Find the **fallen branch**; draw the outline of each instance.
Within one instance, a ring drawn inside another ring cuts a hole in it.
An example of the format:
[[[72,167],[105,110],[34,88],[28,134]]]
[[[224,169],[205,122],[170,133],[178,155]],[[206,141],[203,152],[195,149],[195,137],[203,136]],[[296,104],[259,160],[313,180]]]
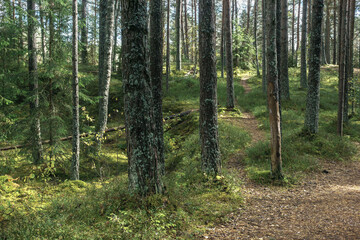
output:
[[[182,117],[191,114],[191,113],[199,111],[198,109],[195,109],[187,111],[181,113],[172,115],[164,118],[164,122],[165,121],[177,118],[178,117]],[[31,146],[28,144],[24,144],[26,145],[7,146],[9,147],[0,148],[0,151],[5,151],[23,148],[27,146]],[[105,129],[105,133],[113,132],[126,129],[125,128],[125,126],[119,126],[117,127]],[[97,134],[95,133],[97,132],[93,132],[91,133],[84,133],[80,134],[80,138],[88,137],[89,136]],[[67,141],[72,139],[74,137],[72,136],[68,136],[66,137],[60,138],[59,141]],[[50,142],[50,140],[46,140],[42,142],[43,145],[51,143]]]

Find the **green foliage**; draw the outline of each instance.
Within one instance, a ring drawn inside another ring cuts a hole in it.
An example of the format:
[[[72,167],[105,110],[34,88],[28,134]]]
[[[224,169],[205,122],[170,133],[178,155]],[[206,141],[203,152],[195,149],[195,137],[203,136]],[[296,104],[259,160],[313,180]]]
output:
[[[255,56],[254,40],[251,35],[250,35],[246,33],[246,29],[236,24],[234,25],[235,29],[232,36],[233,40],[233,50],[234,66],[243,69],[247,70],[253,68],[254,66],[255,60],[256,54]]]

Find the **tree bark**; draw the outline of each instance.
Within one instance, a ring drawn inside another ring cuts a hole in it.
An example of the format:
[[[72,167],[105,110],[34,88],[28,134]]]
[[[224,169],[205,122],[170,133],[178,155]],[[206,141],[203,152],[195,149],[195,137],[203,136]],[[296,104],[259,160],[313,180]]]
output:
[[[167,35],[166,42],[166,48],[167,46],[166,55],[166,91],[170,90],[169,89],[169,83],[170,65],[170,0],[167,0],[167,30],[166,37]]]
[[[78,40],[77,42],[78,36],[78,13],[77,0],[73,0],[73,4],[72,8],[73,12],[73,37],[72,42],[73,46],[72,51],[72,62],[73,66],[72,81],[72,91],[73,91],[72,95],[73,107],[72,105],[73,111],[73,127],[72,152],[71,175],[71,180],[79,180],[79,171],[80,153],[80,149],[79,116],[79,91],[78,68]],[[83,3],[87,0],[83,0]],[[84,11],[84,6],[83,9]]]
[[[326,63],[330,63],[330,28],[330,0],[326,0],[326,14],[325,31],[325,51]]]
[[[336,16],[337,10],[337,3],[336,5],[337,0],[334,0],[333,3],[334,3],[333,8],[334,12],[333,13],[333,20],[334,28],[333,45],[333,64],[336,64],[337,62],[337,26],[336,22],[337,18]]]
[[[101,141],[107,124],[108,112],[109,90],[111,77],[112,63],[112,58],[111,60],[113,43],[114,33],[114,12],[115,0],[101,0],[100,5],[102,4],[106,6],[106,8],[101,10],[105,11],[99,14],[105,14],[102,16],[106,17],[104,24],[105,24],[104,30],[100,33],[100,38],[103,38],[103,44],[105,45],[99,47],[99,57],[100,55],[100,51],[103,51],[101,55],[103,57],[102,62],[102,69],[99,69],[99,113],[97,129],[97,136],[98,150],[100,149]],[[102,3],[102,1],[107,1],[107,3]],[[101,36],[103,33],[106,36]]]
[[[189,40],[188,35],[188,25],[187,8],[187,0],[184,0],[184,33],[185,39],[184,43],[185,47],[185,53],[186,53],[185,55],[186,59],[189,59],[189,45],[188,38]]]
[[[246,30],[245,29],[246,33],[249,33],[250,23],[250,16],[251,6],[251,2],[252,1],[248,0],[247,7],[247,15]]]
[[[258,0],[255,0],[254,3],[254,45],[255,51],[256,65],[257,77],[259,77],[260,76],[259,67],[258,55],[257,40],[257,12],[258,4]]]
[[[229,110],[230,109],[234,108],[235,102],[234,88],[233,77],[233,63],[232,42],[231,24],[230,13],[231,12],[230,5],[230,0],[225,0],[223,1],[224,9],[224,27],[225,41],[226,59],[227,81],[227,101],[226,106]]]
[[[346,17],[347,7],[347,0],[340,0],[339,33],[339,87],[338,85],[339,91],[338,111],[337,122],[337,133],[339,136],[343,136],[344,111],[344,104],[345,86],[345,82],[346,68],[345,63],[346,55],[345,50],[346,52],[346,29],[347,21]]]
[[[153,136],[155,140],[154,149],[156,153],[158,159],[158,163],[159,173],[163,176],[165,172],[164,157],[163,125],[162,104],[162,75],[163,63],[162,59],[163,45],[163,39],[162,18],[158,16],[162,16],[162,0],[151,0],[150,3],[150,70],[150,74],[152,91],[153,101],[153,114],[155,129]]]
[[[215,26],[215,0],[199,0],[199,38],[200,84],[200,129],[201,149],[202,169],[207,175],[214,176],[218,175],[221,170],[220,152],[218,138],[217,106],[217,77],[216,68],[215,39],[216,35]]]
[[[303,0],[303,9],[302,26],[301,45],[301,69],[300,88],[302,88],[304,89],[308,87],[307,74],[307,65],[306,58],[307,34],[307,0]]]
[[[300,14],[301,4],[301,0],[299,0],[298,10],[297,23],[297,40],[295,56],[295,67],[299,66],[298,65],[298,52],[300,44]]]
[[[312,20],[310,36],[309,64],[309,85],[307,95],[306,105],[305,122],[305,130],[311,134],[314,134],[318,132],[319,113],[320,97],[320,56],[321,52],[322,24],[324,0],[313,0],[312,15]]]
[[[355,15],[356,7],[355,0],[351,0],[353,1],[350,1],[349,22],[349,29],[350,27],[349,34],[349,74],[350,82],[353,77],[354,71],[354,66],[353,62],[354,56],[354,37]]]
[[[267,21],[266,32],[267,50],[266,48],[267,76],[267,94],[269,113],[269,117],[271,133],[271,175],[273,179],[283,179],[282,167],[281,146],[280,112],[279,105],[278,71],[277,66],[277,57],[276,50],[277,52],[276,39],[276,0],[266,0],[266,17]]]
[[[291,62],[292,66],[294,62],[295,50],[295,0],[293,0],[292,5],[292,32],[291,47],[292,55],[291,54],[292,64]]]
[[[82,7],[81,18],[82,22],[81,29],[81,57],[83,65],[88,63],[88,49],[87,51],[88,45],[88,41],[87,26],[86,22],[87,16],[87,0],[82,0]]]
[[[127,142],[127,151],[129,166],[128,174],[130,191],[141,196],[145,196],[164,192],[164,188],[159,170],[159,160],[155,150],[155,140],[153,136],[154,130],[152,104],[152,95],[150,79],[147,67],[146,47],[145,40],[148,31],[147,26],[147,9],[146,0],[122,0],[122,17],[123,57],[123,73],[124,101],[125,119]]]
[[[35,0],[27,0],[28,25],[28,45],[29,75],[30,91],[33,99],[30,103],[30,114],[32,119],[31,123],[32,143],[32,155],[34,163],[37,164],[42,163],[43,159],[42,155],[43,151],[41,139],[41,131],[39,109],[39,89],[38,84],[37,61],[36,33],[35,10]]]
[[[267,90],[267,86],[266,71],[266,19],[265,12],[266,14],[265,5],[265,1],[267,0],[262,0],[262,33],[263,37],[262,42],[262,89],[264,94],[266,94]]]
[[[116,0],[115,3],[115,11],[114,28],[114,38],[113,42],[114,42],[113,46],[112,55],[112,71],[116,72],[116,61],[115,63],[117,52],[117,47],[118,29],[118,21],[121,9],[120,8],[120,0]]]
[[[289,85],[288,70],[288,17],[287,15],[288,11],[288,5],[287,0],[281,0],[281,38],[280,43],[281,41],[280,56],[281,60],[280,71],[279,80],[280,78],[280,86],[281,100],[286,100],[290,99]]]
[[[221,37],[220,50],[221,66],[221,78],[224,78],[224,63],[225,59],[224,52],[224,43],[225,45],[224,38],[225,33],[224,30],[224,18],[225,14],[224,9],[224,0],[223,0],[222,9],[222,13],[221,30]]]
[[[176,46],[176,70],[179,71],[181,70],[181,18],[182,12],[181,14],[182,4],[182,0],[176,0],[176,9],[175,24],[176,38],[175,42]]]

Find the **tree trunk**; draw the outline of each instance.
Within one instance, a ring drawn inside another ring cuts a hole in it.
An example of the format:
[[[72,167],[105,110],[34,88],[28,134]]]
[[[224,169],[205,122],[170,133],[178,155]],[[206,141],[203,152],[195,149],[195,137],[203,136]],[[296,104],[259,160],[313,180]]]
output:
[[[111,76],[112,64],[111,60],[114,34],[114,12],[115,0],[101,0],[99,5],[104,4],[106,7],[101,14],[106,17],[104,24],[104,31],[100,32],[100,38],[103,38],[103,44],[105,45],[99,47],[99,57],[100,55],[100,51],[103,51],[101,55],[103,57],[102,61],[102,65],[103,69],[99,69],[99,82],[100,86],[99,91],[99,115],[97,129],[97,133],[98,150],[102,140],[103,134],[106,128],[107,123],[108,111],[109,91]],[[108,1],[105,5],[102,1]],[[105,36],[101,36],[101,34],[105,34]]]
[[[82,22],[81,29],[81,57],[83,65],[88,63],[88,49],[87,51],[88,45],[87,26],[86,22],[87,16],[87,0],[82,0],[82,7],[81,18]]]
[[[337,18],[336,16],[337,10],[337,3],[336,5],[337,0],[334,0],[333,3],[334,3],[333,8],[334,8],[333,17],[334,30],[333,43],[333,64],[336,64],[337,62],[337,39],[336,41],[337,37],[337,26],[336,22]]]
[[[176,46],[176,70],[179,71],[181,70],[181,18],[182,12],[181,14],[182,4],[182,0],[176,0],[176,9],[175,24],[176,38],[175,42]]]
[[[197,47],[198,49],[197,44],[197,31],[195,31],[195,58],[194,71],[194,75],[196,75],[197,69],[198,52]],[[196,28],[197,20],[197,0],[194,0],[195,14],[195,26]]]
[[[221,65],[221,78],[224,78],[224,62],[225,58],[224,53],[224,36],[225,32],[224,31],[224,18],[225,14],[224,9],[224,0],[223,1],[222,9],[222,13],[221,30],[221,38],[220,49]]]
[[[159,173],[163,176],[165,172],[164,159],[164,152],[163,129],[162,100],[162,74],[163,64],[162,60],[163,44],[163,39],[162,18],[158,16],[162,16],[162,0],[151,0],[150,3],[150,74],[152,91],[153,101],[153,116],[154,120],[155,130],[153,134],[155,139],[154,149],[156,153],[158,159],[158,163]]]
[[[344,113],[343,120],[345,124],[348,123],[349,119],[348,113],[349,105],[349,98],[350,78],[350,70],[351,66],[350,59],[350,23],[351,19],[350,14],[351,4],[352,0],[348,0],[346,14],[346,33],[345,38],[346,36],[345,47],[345,73],[344,94]]]
[[[279,75],[280,83],[280,88],[281,98],[282,100],[286,100],[290,99],[289,85],[288,70],[288,19],[287,15],[288,11],[288,5],[287,0],[281,0],[281,36],[280,43],[281,41],[280,56],[281,60],[280,71],[280,77]]]
[[[185,55],[186,59],[189,59],[189,45],[188,38],[189,40],[188,35],[188,26],[187,9],[187,0],[184,0],[184,33],[185,39],[184,43],[185,47]]]
[[[32,95],[30,105],[30,114],[32,119],[31,124],[32,140],[32,155],[34,163],[37,164],[41,163],[43,159],[42,154],[43,152],[41,138],[41,128],[40,124],[39,103],[39,89],[38,84],[37,61],[36,33],[35,10],[35,0],[27,0],[28,25],[28,39],[29,73],[29,77],[30,91]]]
[[[339,136],[343,136],[344,109],[345,82],[346,68],[345,64],[346,58],[346,29],[347,21],[346,17],[347,7],[347,0],[340,0],[339,33],[339,87],[338,85],[339,93],[338,109],[337,124],[337,133]]]
[[[353,77],[354,71],[354,66],[353,62],[354,56],[354,35],[355,17],[355,13],[356,9],[355,0],[351,0],[353,1],[350,1],[349,22],[349,29],[350,27],[349,34],[349,74],[350,82]]]
[[[326,63],[330,63],[330,28],[330,0],[326,0],[326,15],[325,32],[325,51]]]
[[[72,88],[73,94],[72,98],[73,102],[73,127],[72,152],[71,175],[71,180],[79,180],[79,172],[80,150],[79,115],[79,91],[78,68],[78,40],[77,42],[78,36],[78,13],[77,0],[73,0],[73,37],[72,42],[73,46],[72,51],[73,77],[72,82]],[[83,0],[83,4],[86,2],[86,0]],[[84,11],[84,6],[83,9]]]
[[[265,1],[267,0],[262,0],[262,33],[263,37],[262,42],[262,89],[264,94],[266,94],[267,90],[267,86],[266,71],[266,19],[265,12],[266,14],[265,5]]]
[[[298,52],[300,44],[300,14],[301,4],[301,0],[299,0],[298,10],[297,23],[297,40],[295,56],[295,67],[299,66],[298,65]]]
[[[305,124],[305,130],[312,134],[317,133],[318,131],[319,112],[320,96],[320,65],[321,43],[322,34],[321,31],[322,27],[321,26],[322,24],[324,0],[313,0],[312,15],[312,25],[310,35],[309,67],[309,84],[306,103]]]
[[[167,32],[166,37],[167,35],[166,42],[166,48],[167,46],[166,55],[166,91],[170,90],[169,89],[169,83],[170,65],[170,0],[167,0]]]
[[[226,106],[229,110],[230,109],[234,108],[235,102],[234,90],[233,75],[233,63],[232,42],[231,24],[230,13],[231,12],[230,5],[230,0],[225,0],[223,1],[224,9],[224,27],[225,41],[226,59],[227,81],[227,102]]]
[[[116,63],[117,47],[118,29],[118,21],[121,9],[120,8],[120,0],[116,0],[115,3],[115,11],[114,28],[114,38],[113,42],[114,42],[112,54],[112,71],[116,72]]]
[[[257,77],[259,77],[260,76],[259,67],[258,55],[257,42],[257,14],[258,0],[255,0],[254,5],[254,46],[255,50],[256,64]]]
[[[300,87],[304,89],[308,87],[307,74],[306,52],[307,40],[307,0],[303,0],[303,10],[302,25],[301,44],[301,70]]]
[[[216,70],[215,39],[216,35],[215,26],[215,0],[199,0],[199,44],[200,78],[200,129],[201,149],[202,169],[207,175],[214,176],[218,175],[221,170],[220,152],[218,138],[217,106],[217,75]]]
[[[123,71],[124,103],[125,119],[127,143],[127,151],[129,166],[128,174],[130,191],[141,196],[145,196],[164,192],[164,187],[161,178],[159,159],[156,153],[155,140],[153,136],[154,131],[152,105],[152,95],[150,79],[147,69],[147,63],[145,39],[148,31],[147,26],[147,7],[146,0],[122,0],[122,18],[123,56]]]
[[[280,114],[279,103],[278,73],[277,67],[276,40],[276,0],[266,0],[266,17],[267,23],[266,30],[267,50],[266,48],[267,76],[267,94],[269,113],[269,117],[271,132],[271,172],[272,178],[277,179],[283,179],[282,167],[281,146]]]
[[[45,63],[45,33],[44,29],[45,30],[44,24],[43,15],[42,0],[40,0],[39,3],[40,20],[41,30],[41,48],[42,58],[42,62]],[[19,0],[19,4],[20,2],[20,0]]]
[[[245,29],[246,33],[249,33],[250,21],[250,16],[251,6],[251,2],[252,1],[248,0],[247,7],[247,15],[246,30]]]
[[[291,61],[292,66],[294,62],[295,50],[295,0],[293,0],[292,5],[292,31],[291,48],[292,53],[291,57],[292,63]]]

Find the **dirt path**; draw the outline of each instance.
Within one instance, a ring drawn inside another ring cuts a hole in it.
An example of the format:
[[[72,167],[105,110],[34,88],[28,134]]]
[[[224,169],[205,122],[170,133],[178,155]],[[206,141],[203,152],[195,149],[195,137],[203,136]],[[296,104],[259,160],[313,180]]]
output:
[[[240,152],[230,159],[229,169],[237,172],[244,182],[243,191],[245,202],[238,212],[233,213],[228,216],[229,221],[225,224],[211,229],[204,235],[205,239],[310,239],[360,239],[360,161],[343,163],[339,162],[327,162],[323,163],[321,170],[309,176],[300,184],[291,188],[258,185],[248,180],[243,170],[241,161],[245,154]],[[243,113],[243,117],[239,119],[228,119],[233,123],[245,128],[252,135],[252,144],[264,138],[265,134],[258,129],[258,123],[251,113]],[[245,80],[241,82],[247,93],[251,90]]]

